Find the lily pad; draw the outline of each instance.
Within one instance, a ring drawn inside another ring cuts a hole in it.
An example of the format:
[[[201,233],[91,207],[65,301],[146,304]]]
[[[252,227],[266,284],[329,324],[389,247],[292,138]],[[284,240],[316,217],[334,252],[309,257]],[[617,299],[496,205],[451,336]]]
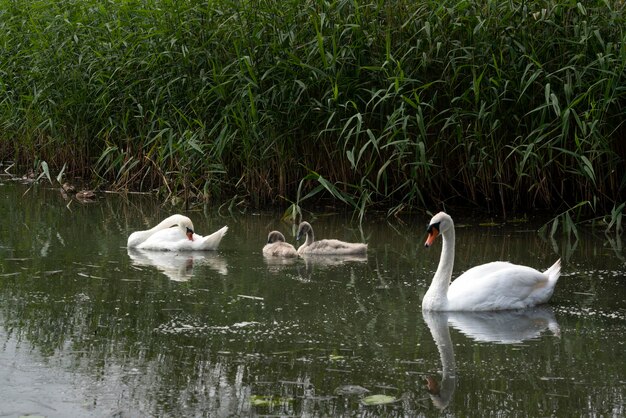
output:
[[[364,405],[371,406],[388,404],[397,401],[396,397],[380,394],[372,395],[362,399],[361,401]]]

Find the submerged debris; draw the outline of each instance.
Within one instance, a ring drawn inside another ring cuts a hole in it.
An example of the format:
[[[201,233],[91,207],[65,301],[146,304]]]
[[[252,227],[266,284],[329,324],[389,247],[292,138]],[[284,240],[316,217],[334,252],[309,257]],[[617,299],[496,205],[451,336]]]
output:
[[[345,385],[339,387],[335,389],[335,394],[340,395],[346,396],[357,395],[362,395],[371,391],[359,385]]]

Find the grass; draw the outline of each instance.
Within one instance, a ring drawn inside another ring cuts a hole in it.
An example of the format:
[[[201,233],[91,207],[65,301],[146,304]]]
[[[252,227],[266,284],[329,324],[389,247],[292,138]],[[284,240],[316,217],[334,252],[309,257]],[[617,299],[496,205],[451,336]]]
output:
[[[66,164],[65,176],[81,176],[118,190],[157,190],[163,198],[181,197],[187,201],[221,201],[234,197],[253,206],[299,204],[325,198],[350,208],[362,218],[368,209],[386,207],[390,215],[414,207],[469,206],[503,214],[541,208],[568,214],[579,205],[606,213],[626,200],[626,125],[626,9],[623,1],[566,1],[512,2],[339,0],[335,1],[119,0],[35,0],[27,2],[0,0],[0,158],[32,166],[44,159],[56,173]]]

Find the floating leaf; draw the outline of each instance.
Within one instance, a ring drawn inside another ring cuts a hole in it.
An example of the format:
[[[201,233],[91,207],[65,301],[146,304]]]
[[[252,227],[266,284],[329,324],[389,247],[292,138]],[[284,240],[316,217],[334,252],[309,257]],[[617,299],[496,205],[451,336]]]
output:
[[[392,403],[396,401],[397,400],[395,397],[387,395],[378,394],[376,395],[372,395],[362,399],[361,402],[365,405],[371,406],[376,405],[382,405]]]

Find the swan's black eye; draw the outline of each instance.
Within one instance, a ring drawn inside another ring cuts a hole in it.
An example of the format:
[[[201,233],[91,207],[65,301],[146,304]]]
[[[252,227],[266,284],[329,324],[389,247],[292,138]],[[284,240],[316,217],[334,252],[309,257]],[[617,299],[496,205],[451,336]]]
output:
[[[433,224],[432,224],[428,226],[427,231],[427,233],[432,233],[432,230],[435,229],[438,231],[440,231],[440,222],[438,222]]]
[[[193,234],[194,233],[193,230],[188,227],[186,227],[186,232],[189,233]]]

